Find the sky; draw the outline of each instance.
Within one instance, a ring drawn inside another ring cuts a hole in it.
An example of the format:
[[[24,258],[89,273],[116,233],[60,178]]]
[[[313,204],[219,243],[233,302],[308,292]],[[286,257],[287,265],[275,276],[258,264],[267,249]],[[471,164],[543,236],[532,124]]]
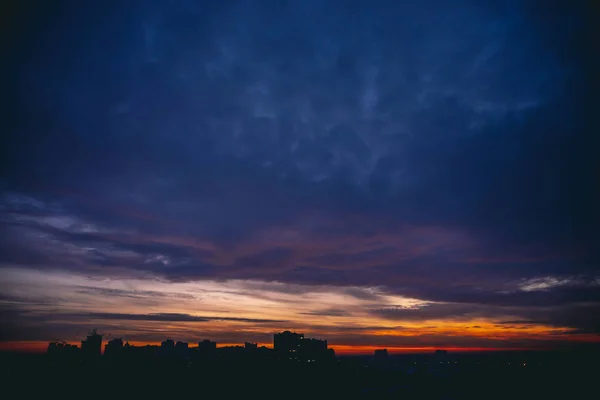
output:
[[[193,342],[207,338],[226,345],[250,341],[270,345],[274,332],[293,330],[326,340],[339,353],[359,353],[386,346],[391,351],[558,348],[600,341],[600,179],[598,114],[590,100],[599,58],[592,50],[592,22],[584,1],[345,1],[177,1],[145,0],[90,2],[84,1],[25,2],[3,12],[2,114],[0,146],[0,349],[43,349],[50,340],[80,341],[94,327],[108,338],[121,337],[133,343],[156,343],[168,337]]]

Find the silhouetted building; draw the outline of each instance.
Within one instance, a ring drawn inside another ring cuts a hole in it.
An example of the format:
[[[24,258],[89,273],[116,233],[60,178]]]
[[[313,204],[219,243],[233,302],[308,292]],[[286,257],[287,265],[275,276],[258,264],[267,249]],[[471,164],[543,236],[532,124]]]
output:
[[[122,353],[124,346],[123,342],[121,338],[115,338],[111,340],[105,345],[105,350],[104,355],[107,357],[112,357],[116,355],[118,355]]]
[[[47,349],[47,354],[50,360],[53,365],[68,364],[73,364],[79,361],[80,351],[80,347],[59,340],[59,341],[50,342]]]
[[[255,343],[245,342],[244,347],[249,350],[253,349],[257,349],[258,348],[257,343]]]
[[[304,339],[304,335],[298,333],[287,331],[282,332],[274,335],[274,350],[278,353],[283,357],[289,359],[298,359],[301,343]]]
[[[285,331],[274,335],[274,350],[278,358],[282,359],[297,360],[312,362],[335,358],[335,353],[332,349],[328,349],[326,340],[311,338],[305,338],[303,334],[289,331]]]
[[[207,339],[198,342],[198,347],[197,347],[191,351],[190,355],[192,358],[192,363],[199,364],[203,364],[208,362],[212,362],[216,361],[217,357],[217,343]]]
[[[175,345],[175,352],[178,358],[183,361],[188,359],[189,355],[189,346],[187,342],[179,341],[177,341]]]
[[[198,347],[197,349],[202,352],[208,352],[215,351],[217,343],[206,339],[199,342],[198,343]]]
[[[336,354],[334,349],[332,348],[328,348],[327,351],[327,359],[329,360],[333,360],[333,362],[336,358]]]
[[[374,359],[378,361],[388,360],[388,353],[387,349],[378,349],[374,351]]]
[[[446,350],[435,350],[435,353],[434,353],[436,357],[446,357],[448,355],[448,351]]]
[[[224,346],[226,347],[221,347],[217,349],[218,359],[224,362],[234,364],[244,361],[246,358],[247,353],[246,349],[242,346]]]
[[[318,339],[309,338],[305,338],[299,341],[299,358],[306,361],[312,362],[323,359],[328,355],[327,348],[327,341]]]
[[[65,344],[65,342],[59,341],[49,342],[47,349],[47,354],[52,355],[57,354],[64,348]]]
[[[167,338],[167,339],[161,342],[161,345],[158,354],[164,359],[172,360],[176,355],[175,341],[170,338]]]
[[[181,350],[187,350],[189,346],[187,342],[178,341],[175,346],[176,349]]]
[[[81,344],[81,350],[82,360],[85,362],[91,362],[89,363],[97,362],[101,355],[102,349],[102,340],[103,336],[97,333],[96,329],[94,329]]]

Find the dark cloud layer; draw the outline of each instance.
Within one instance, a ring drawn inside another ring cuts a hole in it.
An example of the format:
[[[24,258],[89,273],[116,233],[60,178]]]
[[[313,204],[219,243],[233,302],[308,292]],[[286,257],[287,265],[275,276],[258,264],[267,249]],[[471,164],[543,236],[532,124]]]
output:
[[[87,314],[76,314],[64,316],[65,317],[72,317],[88,319],[104,319],[130,321],[151,321],[174,322],[207,322],[213,320],[234,321],[241,322],[264,323],[284,322],[286,321],[263,319],[240,318],[232,317],[212,317],[196,316],[187,314],[173,313],[141,314],[106,313],[105,313],[91,313]]]
[[[170,281],[205,279],[248,279],[317,285],[380,286],[390,293],[460,305],[442,309],[375,311],[393,319],[425,318],[431,313],[444,317],[476,313],[484,307],[522,307],[525,318],[597,331],[597,320],[579,318],[581,307],[598,307],[600,170],[597,160],[599,122],[591,101],[598,61],[591,47],[594,25],[584,2],[481,1],[287,1],[155,2],[105,2],[93,5],[61,1],[13,9],[2,76],[4,112],[0,145],[0,266],[64,270],[115,277],[155,275]],[[544,277],[579,283],[535,290],[522,290],[523,281]],[[344,310],[332,309],[329,314],[344,315]],[[359,290],[349,296],[369,296]]]

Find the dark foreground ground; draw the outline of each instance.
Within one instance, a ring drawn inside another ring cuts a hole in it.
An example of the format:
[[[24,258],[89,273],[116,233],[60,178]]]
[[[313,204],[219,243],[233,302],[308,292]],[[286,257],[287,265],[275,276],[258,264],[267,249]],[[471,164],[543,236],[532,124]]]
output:
[[[50,398],[54,399],[73,398],[117,398],[208,399],[217,398],[254,399],[277,398],[346,399],[355,398],[420,399],[600,399],[600,356],[597,352],[557,353],[536,353],[477,354],[451,355],[445,357],[426,355],[399,356],[377,361],[369,357],[342,357],[327,363],[308,363],[249,360],[204,360],[193,363],[188,360],[158,359],[128,360],[111,363],[101,359],[95,366],[79,362],[56,362],[45,355],[17,354],[5,353],[0,356],[0,382],[6,399]]]

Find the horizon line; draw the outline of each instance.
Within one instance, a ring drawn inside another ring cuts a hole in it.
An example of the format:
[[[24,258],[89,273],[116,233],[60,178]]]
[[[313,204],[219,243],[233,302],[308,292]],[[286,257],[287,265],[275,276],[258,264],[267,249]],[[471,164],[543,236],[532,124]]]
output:
[[[382,349],[387,349],[388,353],[393,354],[422,354],[431,353],[437,350],[445,350],[456,353],[485,352],[520,351],[547,351],[554,348],[540,347],[470,347],[446,346],[395,346],[373,345],[350,345],[340,344],[338,345],[328,345],[328,347],[334,350],[337,355],[372,355],[375,350]],[[45,353],[49,343],[54,341],[43,341],[6,341],[0,342],[0,351],[7,352],[38,353]],[[145,342],[147,341],[127,341],[133,346],[139,347],[150,346],[160,346],[162,341]],[[243,346],[245,343],[217,343],[217,348],[237,346]],[[256,342],[259,347],[273,348],[273,343],[264,343]],[[69,344],[80,346],[82,341],[64,341]],[[104,347],[101,352],[104,353]]]

